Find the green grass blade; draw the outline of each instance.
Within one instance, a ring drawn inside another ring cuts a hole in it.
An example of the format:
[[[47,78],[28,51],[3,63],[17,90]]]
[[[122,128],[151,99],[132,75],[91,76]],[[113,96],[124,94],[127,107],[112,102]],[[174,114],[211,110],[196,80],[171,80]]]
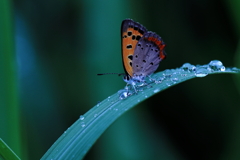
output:
[[[20,160],[20,159],[11,149],[0,137],[0,159],[7,160]]]
[[[225,68],[220,61],[211,61],[208,65],[196,66],[189,64],[185,64],[180,68],[165,71],[154,74],[151,78],[155,80],[154,82],[147,86],[143,87],[143,90],[124,99],[119,98],[119,94],[117,93],[109,97],[92,108],[87,113],[83,115],[69,128],[65,132],[52,146],[41,159],[82,159],[94,143],[107,128],[119,117],[128,110],[139,103],[145,100],[153,95],[166,89],[170,87],[190,79],[197,77],[204,77],[210,74],[227,73],[239,73],[240,70],[236,68]]]
[[[20,123],[19,113],[18,98],[18,94],[17,83],[15,47],[14,36],[14,31],[13,24],[14,20],[12,12],[13,12],[12,7],[12,1],[6,0],[1,0],[0,3],[0,115],[1,119],[0,124],[0,136],[17,154],[21,156]]]

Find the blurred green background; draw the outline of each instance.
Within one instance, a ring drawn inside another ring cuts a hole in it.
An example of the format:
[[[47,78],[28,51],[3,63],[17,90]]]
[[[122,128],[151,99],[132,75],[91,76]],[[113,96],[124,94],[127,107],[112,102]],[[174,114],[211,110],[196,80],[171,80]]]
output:
[[[215,59],[222,61],[225,66],[235,66],[240,67],[240,50],[238,43],[240,32],[240,1],[234,0],[192,0],[137,0],[117,0],[113,1],[73,0],[50,1],[46,0],[1,0],[0,6],[0,137],[23,159],[39,159],[64,131],[83,114],[100,101],[123,88],[125,84],[121,78],[115,75],[97,76],[96,73],[123,72],[121,56],[120,27],[122,19],[130,18],[143,24],[146,28],[159,34],[167,45],[166,50],[168,57],[160,64],[159,71],[179,67],[184,63],[199,64],[206,64]],[[135,160],[158,159],[164,160],[183,159],[212,159],[240,159],[240,111],[239,80],[236,75],[224,74],[197,78],[173,87],[154,96],[128,112],[119,119],[104,133],[86,156],[86,160],[102,159],[107,160]]]

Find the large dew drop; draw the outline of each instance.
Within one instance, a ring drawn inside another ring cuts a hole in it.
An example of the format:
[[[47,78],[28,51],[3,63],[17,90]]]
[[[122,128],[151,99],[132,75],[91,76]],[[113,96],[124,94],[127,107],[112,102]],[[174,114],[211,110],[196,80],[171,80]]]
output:
[[[123,89],[118,91],[119,95],[120,100],[121,99],[125,99],[131,95],[133,94],[128,90],[126,89]]]
[[[217,60],[214,60],[212,61],[208,64],[211,71],[225,71],[225,67],[221,61]]]
[[[185,71],[187,71],[191,72],[196,70],[196,66],[190,64],[190,63],[186,63],[182,65],[184,66],[180,67]]]
[[[195,72],[195,76],[198,77],[204,77],[208,75],[208,70],[204,67],[197,67]]]

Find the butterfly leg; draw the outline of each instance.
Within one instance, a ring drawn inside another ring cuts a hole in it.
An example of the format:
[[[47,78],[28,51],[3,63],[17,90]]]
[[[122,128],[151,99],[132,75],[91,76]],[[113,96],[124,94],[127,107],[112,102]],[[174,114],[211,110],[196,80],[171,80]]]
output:
[[[132,88],[133,88],[136,94],[137,94],[137,90],[134,84],[132,84]]]

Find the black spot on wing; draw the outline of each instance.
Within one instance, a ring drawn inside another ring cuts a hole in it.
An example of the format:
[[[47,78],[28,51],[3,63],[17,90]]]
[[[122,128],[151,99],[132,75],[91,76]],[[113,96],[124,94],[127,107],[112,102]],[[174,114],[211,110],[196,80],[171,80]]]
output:
[[[129,54],[128,59],[133,60],[133,56],[131,54],[130,56]]]
[[[130,49],[132,48],[132,45],[126,45],[128,46],[125,48]]]

